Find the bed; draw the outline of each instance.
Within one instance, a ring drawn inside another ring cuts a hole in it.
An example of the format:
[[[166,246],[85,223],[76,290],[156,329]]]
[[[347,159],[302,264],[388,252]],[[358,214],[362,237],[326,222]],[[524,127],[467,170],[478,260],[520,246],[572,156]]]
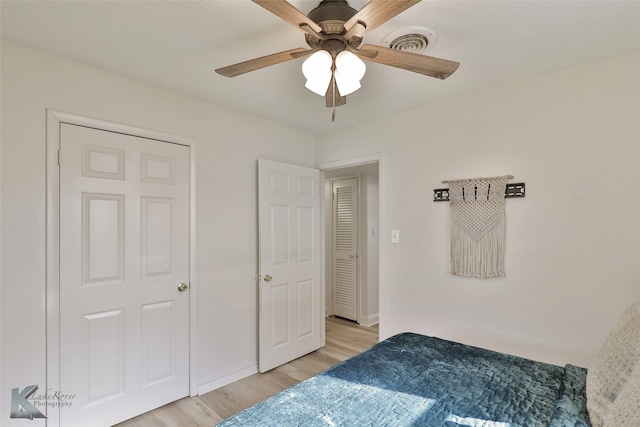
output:
[[[640,426],[640,301],[629,309],[609,336],[589,369],[570,365],[558,366],[415,333],[402,333],[386,339],[367,350],[331,368],[221,422],[218,427],[255,426],[265,427],[274,426],[351,426],[423,426],[522,427],[547,426],[554,427],[577,426]]]

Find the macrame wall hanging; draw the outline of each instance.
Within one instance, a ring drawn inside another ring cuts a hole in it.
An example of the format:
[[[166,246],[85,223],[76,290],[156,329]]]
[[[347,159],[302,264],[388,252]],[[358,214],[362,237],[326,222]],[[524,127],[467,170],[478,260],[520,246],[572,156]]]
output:
[[[508,175],[497,177],[442,181],[449,184],[449,198],[451,210],[451,273],[458,276],[478,278],[504,277],[505,226],[505,189],[507,182],[512,176]]]

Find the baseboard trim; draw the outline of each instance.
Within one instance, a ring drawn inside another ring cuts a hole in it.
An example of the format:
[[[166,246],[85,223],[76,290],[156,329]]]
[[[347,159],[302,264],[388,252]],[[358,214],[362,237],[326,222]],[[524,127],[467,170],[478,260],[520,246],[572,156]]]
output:
[[[258,372],[258,367],[257,363],[247,367],[220,378],[208,380],[203,383],[198,385],[198,395],[204,394],[217,389],[224,386],[232,383],[254,374]]]
[[[364,317],[362,322],[359,323],[363,326],[364,326],[368,327],[373,326],[379,323],[379,314],[377,313],[371,316],[365,317]]]

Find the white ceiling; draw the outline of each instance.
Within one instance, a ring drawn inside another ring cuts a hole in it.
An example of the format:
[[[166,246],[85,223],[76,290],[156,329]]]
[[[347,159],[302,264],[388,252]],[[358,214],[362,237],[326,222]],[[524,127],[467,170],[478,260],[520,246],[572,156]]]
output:
[[[316,134],[368,121],[450,97],[509,83],[549,72],[640,49],[640,1],[442,1],[424,0],[366,35],[363,43],[380,44],[388,33],[407,26],[425,25],[437,32],[438,42],[425,54],[461,62],[459,69],[446,81],[370,62],[360,90],[348,96],[347,105],[336,108],[336,122],[331,123],[331,110],[325,107],[324,99],[305,89],[301,69],[302,58],[229,79],[215,74],[214,69],[249,59],[306,45],[301,31],[248,0],[183,1],[21,1],[1,0],[2,37],[88,64],[123,74]],[[319,1],[290,0],[306,15]],[[353,0],[349,4],[358,10],[366,0]]]

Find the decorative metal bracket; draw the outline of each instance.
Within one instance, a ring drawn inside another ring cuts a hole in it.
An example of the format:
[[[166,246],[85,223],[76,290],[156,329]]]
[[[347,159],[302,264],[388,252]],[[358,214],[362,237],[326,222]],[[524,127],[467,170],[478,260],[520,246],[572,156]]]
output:
[[[525,197],[525,183],[507,183],[505,190],[505,198],[518,198]],[[440,189],[434,189],[434,202],[449,201],[449,188],[442,188]]]

